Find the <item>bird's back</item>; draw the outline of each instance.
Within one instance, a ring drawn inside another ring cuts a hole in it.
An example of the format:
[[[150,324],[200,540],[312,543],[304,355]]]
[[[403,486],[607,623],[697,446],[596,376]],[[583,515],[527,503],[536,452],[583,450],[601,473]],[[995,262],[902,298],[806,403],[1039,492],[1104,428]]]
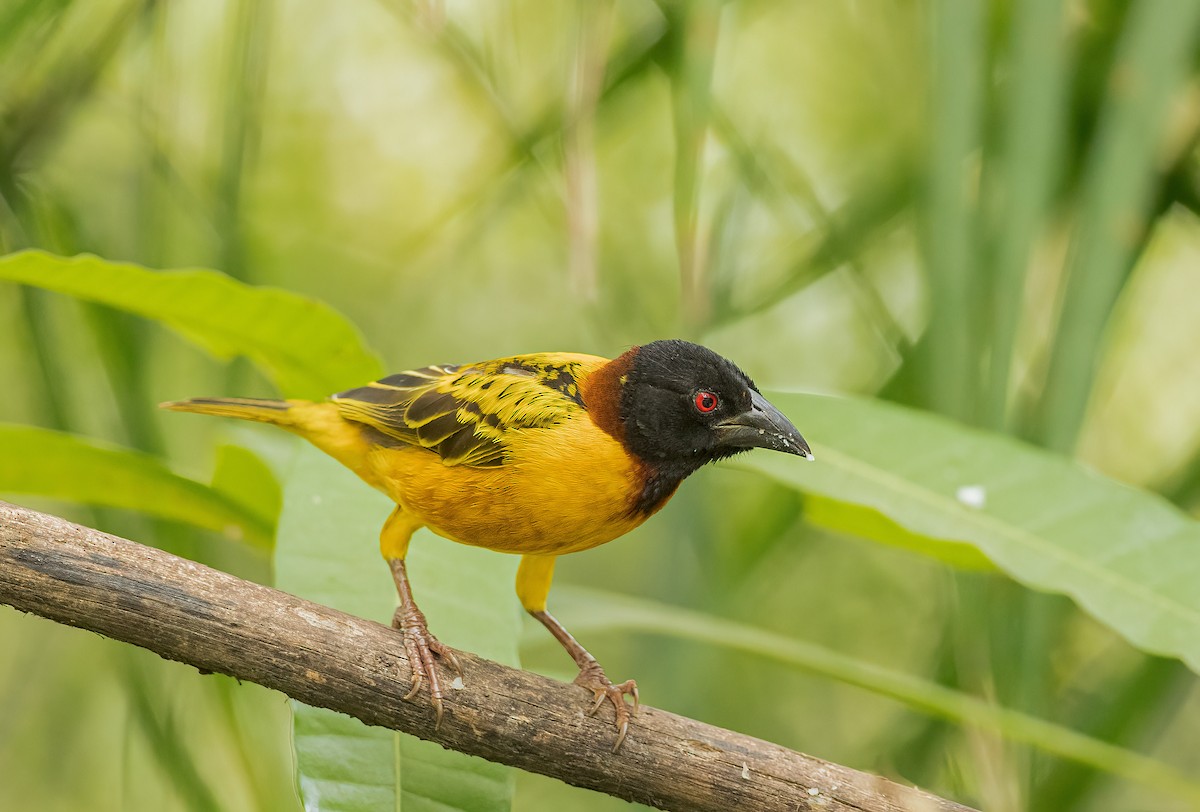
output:
[[[170,408],[271,422],[306,438],[347,466],[435,532],[459,542],[511,553],[559,554],[589,548],[616,538],[641,523],[649,514],[631,509],[642,477],[637,465],[619,442],[592,420],[586,404],[593,374],[610,362],[598,356],[541,352],[464,365],[439,365],[403,372],[335,395],[325,402],[201,399],[166,405]]]
[[[387,483],[388,495],[440,535],[465,543],[511,553],[564,553],[593,547],[623,534],[646,518],[630,510],[639,472],[621,444],[592,421],[584,401],[592,374],[609,360],[589,355],[549,353],[517,356],[457,367],[434,367],[398,374],[333,397],[344,419],[361,424],[375,441],[368,462],[375,479]]]

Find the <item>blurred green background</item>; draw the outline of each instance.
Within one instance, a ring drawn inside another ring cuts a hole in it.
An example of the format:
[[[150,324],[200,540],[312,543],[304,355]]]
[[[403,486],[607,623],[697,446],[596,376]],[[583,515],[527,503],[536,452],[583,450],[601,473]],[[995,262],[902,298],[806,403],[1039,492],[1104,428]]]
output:
[[[633,0],[301,3],[282,0],[0,0],[0,248],[95,254],[157,268],[204,267],[323,299],[354,321],[391,370],[553,349],[616,355],[631,345],[670,335],[697,339],[736,360],[764,389],[876,395],[1060,451],[1109,476],[1158,492],[1195,516],[1200,502],[1200,3],[1102,0],[711,2]],[[1200,774],[1200,690],[1181,663],[1142,654],[1061,598],[1032,594],[1001,575],[959,572],[926,557],[812,527],[794,490],[727,466],[699,472],[659,516],[624,539],[559,563],[558,582],[645,597],[782,633],[1023,710]],[[288,707],[284,697],[5,609],[0,614],[0,810],[295,809]],[[612,627],[583,639],[615,678],[636,676],[646,702],[996,810],[1184,810],[1188,804],[825,678],[726,649]],[[211,474],[218,439],[291,453],[266,434],[157,412],[156,402],[201,394],[271,394],[271,387],[247,362],[220,363],[148,321],[37,290],[0,284],[0,420],[64,430],[145,450],[200,480]],[[21,498],[33,505],[268,582],[269,562],[225,537],[130,512]],[[514,809],[617,809],[621,802],[521,774]],[[521,650],[523,664],[569,679],[563,654],[532,633]]]

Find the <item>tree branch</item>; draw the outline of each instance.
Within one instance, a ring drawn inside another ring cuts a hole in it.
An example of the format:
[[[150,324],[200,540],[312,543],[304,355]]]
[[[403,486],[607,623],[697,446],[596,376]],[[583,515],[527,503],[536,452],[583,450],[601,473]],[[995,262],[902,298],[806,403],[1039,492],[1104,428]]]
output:
[[[966,807],[893,782],[643,705],[619,754],[609,753],[614,733],[606,716],[587,717],[590,698],[576,687],[462,653],[467,688],[451,692],[441,729],[434,731],[432,709],[426,701],[403,701],[411,682],[401,637],[388,627],[333,610],[154,549],[22,508],[0,503],[0,603],[149,649],[160,656],[276,689],[304,702],[346,713],[368,723],[410,733],[450,748],[623,798],[667,809],[708,810],[820,810],[824,812],[969,812]]]

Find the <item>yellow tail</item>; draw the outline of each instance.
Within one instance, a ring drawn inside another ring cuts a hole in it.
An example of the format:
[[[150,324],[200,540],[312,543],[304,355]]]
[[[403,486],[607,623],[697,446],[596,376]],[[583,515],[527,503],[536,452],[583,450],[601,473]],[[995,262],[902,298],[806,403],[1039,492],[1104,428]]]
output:
[[[374,471],[369,456],[373,446],[363,435],[362,426],[343,419],[333,401],[315,402],[303,400],[281,400],[238,398],[197,398],[160,404],[162,408],[178,411],[222,416],[273,424],[303,437],[344,464],[373,486],[388,492]]]
[[[287,428],[296,426],[294,407],[308,402],[264,399],[234,398],[195,398],[190,400],[170,402],[160,404],[161,408],[178,411],[200,413],[270,423]]]

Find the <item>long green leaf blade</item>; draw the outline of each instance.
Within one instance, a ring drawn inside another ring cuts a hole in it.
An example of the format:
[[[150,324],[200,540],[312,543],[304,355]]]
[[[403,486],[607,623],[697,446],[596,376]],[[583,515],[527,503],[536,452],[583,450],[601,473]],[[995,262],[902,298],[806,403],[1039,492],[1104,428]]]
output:
[[[503,812],[511,803],[512,783],[509,769],[386,729],[369,727],[356,720],[330,711],[296,704],[294,737],[300,788],[309,807],[325,810],[462,810],[466,812]],[[389,622],[397,602],[389,571],[379,554],[377,534],[393,506],[332,459],[306,445],[301,448],[285,487],[277,553],[277,585],[282,589],[360,616]],[[415,598],[427,616],[431,631],[445,643],[509,664],[517,665],[518,614],[512,588],[517,559],[448,542],[422,533],[414,541],[408,559]],[[446,714],[454,715],[454,687],[446,698]],[[412,701],[428,704],[427,688]],[[471,690],[471,674],[465,674],[463,690]],[[444,669],[447,684],[453,677]]]
[[[1013,70],[1002,100],[1005,112],[1002,121],[1001,143],[994,176],[984,183],[991,188],[990,200],[996,231],[994,250],[986,254],[992,321],[990,336],[991,350],[981,412],[987,426],[999,429],[1009,425],[1009,390],[1015,337],[1019,324],[1026,273],[1035,242],[1045,227],[1045,218],[1059,177],[1066,116],[1064,98],[1071,45],[1065,36],[1064,0],[1020,0],[1014,4],[1009,60]]]
[[[91,439],[31,426],[0,424],[0,493],[26,494],[105,507],[127,509],[216,531],[269,551],[273,540],[273,524],[263,514],[213,488],[175,474],[154,456]]]
[[[356,328],[342,316],[324,304],[284,290],[246,285],[212,269],[153,271],[134,264],[111,262],[87,254],[65,259],[42,251],[24,251],[0,257],[0,279],[30,285],[118,308],[166,324],[213,354],[224,357],[242,354],[255,361],[286,395],[301,397],[322,397],[343,388],[378,377],[381,369],[378,359],[366,348]]]
[[[909,534],[931,540],[969,543],[1019,582],[1036,589],[1068,595],[1092,615],[1145,651],[1179,658],[1200,673],[1200,525],[1161,498],[1094,474],[1067,460],[1004,437],[966,428],[944,419],[876,401],[784,394],[771,396],[810,439],[817,462],[809,464],[782,455],[756,454],[742,462],[825,502],[828,508],[814,517],[820,524],[836,529],[862,532],[864,513],[882,515]],[[880,541],[889,541],[885,524],[881,533],[861,533]]]
[[[931,38],[933,49],[932,106],[925,239],[932,309],[927,339],[931,363],[928,374],[930,400],[942,411],[964,420],[972,418],[975,387],[969,384],[974,374],[972,360],[978,337],[972,313],[978,296],[972,276],[962,271],[977,262],[976,219],[972,188],[972,156],[979,147],[983,115],[984,5],[980,0],[942,0],[931,17],[934,27]]]
[[[556,592],[556,612],[576,631],[602,632],[617,629],[664,635],[745,652],[821,675],[895,699],[915,709],[962,724],[994,732],[1054,754],[1200,803],[1200,783],[1155,759],[1107,743],[1041,719],[1002,707],[938,684],[842,654],[815,643],[798,640],[760,628],[669,605],[591,589],[560,587]],[[534,644],[544,643],[540,628],[532,631],[528,641]]]
[[[1096,142],[1086,166],[1079,223],[1072,242],[1066,294],[1047,374],[1039,436],[1048,446],[1065,452],[1073,448],[1085,412],[1108,319],[1127,276],[1133,251],[1141,244],[1160,169],[1158,164],[1174,95],[1184,83],[1195,60],[1196,44],[1200,31],[1200,1],[1190,0],[1176,3],[1135,3],[1130,6],[1129,19],[1123,31]]]

